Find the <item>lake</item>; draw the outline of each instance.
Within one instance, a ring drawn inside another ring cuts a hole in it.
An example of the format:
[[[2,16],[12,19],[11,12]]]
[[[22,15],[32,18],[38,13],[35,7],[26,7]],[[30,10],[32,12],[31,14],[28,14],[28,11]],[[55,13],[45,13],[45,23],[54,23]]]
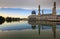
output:
[[[21,21],[17,22],[5,22],[0,24],[0,39],[60,39],[60,22],[55,22],[41,21]]]

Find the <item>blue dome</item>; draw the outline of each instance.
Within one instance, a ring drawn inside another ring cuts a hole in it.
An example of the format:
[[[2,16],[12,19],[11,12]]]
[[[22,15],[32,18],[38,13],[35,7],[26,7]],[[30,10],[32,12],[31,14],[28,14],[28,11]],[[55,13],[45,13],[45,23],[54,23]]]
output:
[[[32,14],[36,14],[36,13],[33,9]]]

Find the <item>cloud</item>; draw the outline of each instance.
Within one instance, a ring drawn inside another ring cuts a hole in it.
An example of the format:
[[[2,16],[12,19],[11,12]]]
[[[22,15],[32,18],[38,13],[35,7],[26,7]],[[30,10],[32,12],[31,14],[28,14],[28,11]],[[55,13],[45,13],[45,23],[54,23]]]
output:
[[[31,9],[29,8],[33,9],[36,8],[34,9],[38,8],[39,3],[41,6],[41,8],[52,8],[53,6],[53,2],[55,1],[51,0],[0,0],[0,7],[10,7],[23,8],[27,8]],[[56,0],[57,4],[57,8],[60,8],[60,0]]]

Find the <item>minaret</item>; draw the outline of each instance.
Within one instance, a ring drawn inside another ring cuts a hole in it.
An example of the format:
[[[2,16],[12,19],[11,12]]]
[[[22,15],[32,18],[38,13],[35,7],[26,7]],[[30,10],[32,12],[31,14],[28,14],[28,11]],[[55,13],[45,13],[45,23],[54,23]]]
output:
[[[42,10],[42,20],[44,20],[44,10]]]
[[[53,15],[56,15],[56,2],[54,2],[54,6],[52,12]]]
[[[44,14],[44,10],[42,10],[42,17]]]
[[[40,4],[38,7],[38,16],[40,16]]]

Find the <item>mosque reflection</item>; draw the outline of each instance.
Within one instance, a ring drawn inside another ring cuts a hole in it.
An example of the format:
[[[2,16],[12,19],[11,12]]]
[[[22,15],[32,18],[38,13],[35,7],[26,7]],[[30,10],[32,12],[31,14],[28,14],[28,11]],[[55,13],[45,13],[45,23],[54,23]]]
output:
[[[60,25],[60,22],[54,22],[42,21],[29,21],[27,22],[31,25],[32,29],[36,29],[36,26],[38,26],[38,32],[40,36],[41,32],[40,34],[41,28],[43,30],[44,29],[48,29],[50,27],[52,30],[53,34],[53,38],[55,39],[56,37],[56,25]],[[48,28],[45,27],[46,25],[47,27]]]
[[[53,36],[54,39],[57,37],[56,34],[57,25],[60,25],[60,22],[55,22],[43,21],[28,21],[28,24],[30,24],[32,29],[36,29],[37,27],[38,31],[38,34],[41,35],[41,30],[50,29],[52,30]],[[5,21],[6,20],[2,21],[4,20],[0,21],[0,25],[4,23]],[[12,21],[11,20],[11,22],[12,22]],[[17,21],[16,20],[16,22],[17,22]],[[8,23],[8,22],[7,21],[7,23]]]

